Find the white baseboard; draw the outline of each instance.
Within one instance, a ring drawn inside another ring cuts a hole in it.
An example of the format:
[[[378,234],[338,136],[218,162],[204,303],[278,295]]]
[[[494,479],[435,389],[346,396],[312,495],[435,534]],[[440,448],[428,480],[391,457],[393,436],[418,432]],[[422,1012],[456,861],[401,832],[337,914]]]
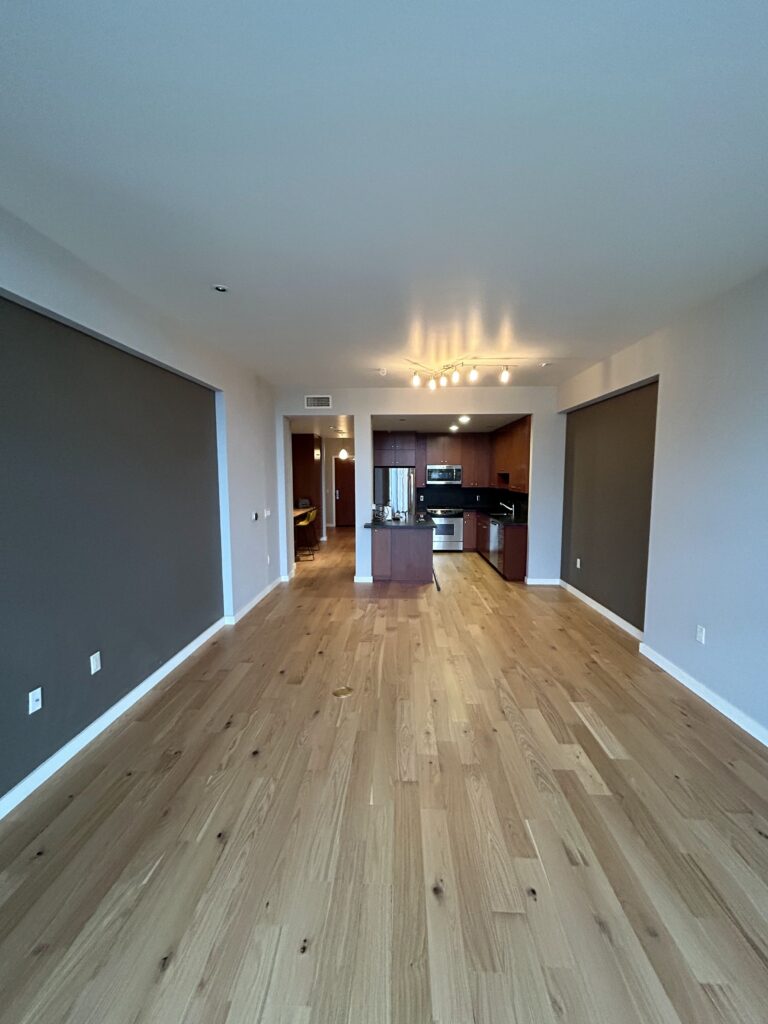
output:
[[[107,710],[0,798],[0,819],[2,819],[108,727],[221,630],[225,624],[223,617],[212,625]]]
[[[748,715],[653,649],[644,643],[640,643],[639,652],[717,710],[764,746],[768,747],[768,730]]]
[[[279,583],[288,581],[287,577],[277,577],[250,601],[232,616],[224,616],[223,620],[223,624],[231,626],[236,624],[270,593]]]
[[[354,575],[354,583],[373,583],[373,576],[362,576]]]
[[[579,599],[613,623],[626,632],[635,639],[642,641],[644,635],[642,631],[616,614],[606,607],[600,604],[565,581],[561,580],[558,582],[566,591]]]
[[[546,586],[559,586],[561,582],[559,578],[552,579],[544,578],[537,578],[525,577],[525,582],[527,585]]]

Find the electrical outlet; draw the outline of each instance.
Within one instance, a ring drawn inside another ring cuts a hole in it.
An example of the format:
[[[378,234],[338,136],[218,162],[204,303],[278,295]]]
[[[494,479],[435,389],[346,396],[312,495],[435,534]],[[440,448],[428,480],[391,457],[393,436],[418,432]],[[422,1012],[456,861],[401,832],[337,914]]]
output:
[[[90,669],[91,675],[95,674],[101,670],[101,655],[99,650],[90,656]]]
[[[576,560],[576,568],[579,569],[581,568],[581,561],[580,557],[577,557]]]
[[[42,688],[39,687],[28,693],[28,714],[31,715],[42,708]]]
[[[267,508],[265,508],[264,513],[264,517],[268,519],[271,515],[271,509]]]
[[[696,630],[696,639],[699,644],[705,645],[706,641],[706,628],[701,625],[697,625]]]

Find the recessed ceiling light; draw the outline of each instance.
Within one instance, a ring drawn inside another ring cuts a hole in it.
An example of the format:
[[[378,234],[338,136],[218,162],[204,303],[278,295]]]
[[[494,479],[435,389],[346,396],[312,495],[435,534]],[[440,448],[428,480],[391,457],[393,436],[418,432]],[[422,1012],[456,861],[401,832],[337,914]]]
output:
[[[383,377],[387,375],[388,371],[386,367],[380,367],[378,371],[379,375]]]
[[[228,293],[228,287],[221,284],[217,284],[212,286],[213,290],[219,293]]]
[[[462,415],[460,416],[459,417],[459,423],[464,424],[470,422],[471,417],[468,415]]]
[[[459,430],[459,428],[457,424],[454,424],[450,425],[449,429],[451,432],[455,432]]]

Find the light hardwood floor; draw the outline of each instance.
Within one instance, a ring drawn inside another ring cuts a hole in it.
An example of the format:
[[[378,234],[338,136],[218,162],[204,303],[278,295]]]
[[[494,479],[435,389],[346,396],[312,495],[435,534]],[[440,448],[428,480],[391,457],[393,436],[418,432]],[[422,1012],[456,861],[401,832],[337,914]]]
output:
[[[506,584],[476,555],[443,555],[437,560],[443,588],[352,584],[352,531],[214,642],[0,826],[0,1020],[5,1024],[323,1024],[371,1022],[463,1024],[764,1024],[768,1017],[768,765],[766,751],[636,653],[637,643],[561,590]],[[345,684],[354,690],[345,700],[331,694]]]

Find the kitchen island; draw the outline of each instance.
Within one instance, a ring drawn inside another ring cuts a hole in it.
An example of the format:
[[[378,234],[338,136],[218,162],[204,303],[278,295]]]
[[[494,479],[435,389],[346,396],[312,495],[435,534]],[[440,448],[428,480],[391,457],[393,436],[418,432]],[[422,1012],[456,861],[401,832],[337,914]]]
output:
[[[375,520],[365,524],[365,528],[371,530],[372,540],[372,574],[374,581],[390,581],[425,584],[433,582],[433,537],[434,523],[430,517],[406,516],[398,520]]]

